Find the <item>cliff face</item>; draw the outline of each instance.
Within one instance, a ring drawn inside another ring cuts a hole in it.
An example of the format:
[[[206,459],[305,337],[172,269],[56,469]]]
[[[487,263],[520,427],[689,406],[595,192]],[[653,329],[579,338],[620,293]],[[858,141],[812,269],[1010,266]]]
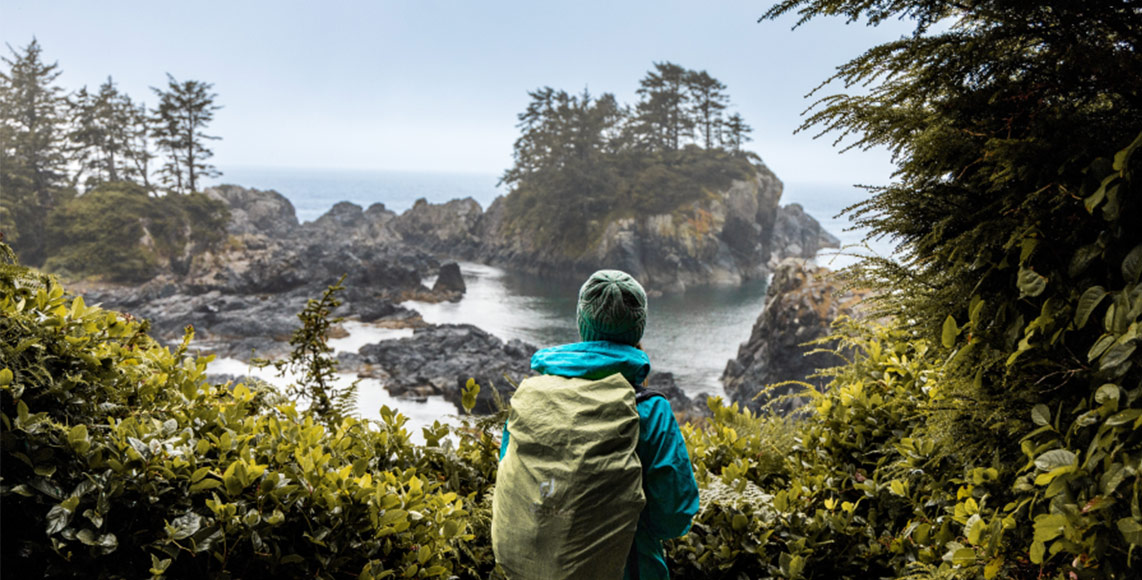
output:
[[[769,286],[764,309],[753,327],[750,338],[740,346],[737,357],[729,361],[721,379],[731,401],[739,402],[756,410],[774,398],[803,391],[804,386],[788,385],[767,390],[766,386],[786,381],[801,381],[821,390],[827,382],[821,377],[810,377],[820,369],[838,365],[844,362],[840,357],[826,353],[808,354],[817,347],[803,344],[828,335],[833,321],[842,315],[859,316],[859,304],[868,292],[844,290],[831,271],[812,265],[801,259],[788,258],[779,265]],[[777,412],[788,413],[804,402],[795,398],[777,402],[773,406]]]
[[[621,217],[600,226],[604,231],[597,240],[586,240],[571,252],[553,248],[538,247],[531,237],[510,230],[503,221],[503,199],[496,200],[485,215],[480,234],[484,243],[479,257],[488,262],[551,276],[582,277],[599,268],[615,268],[625,270],[646,284],[665,291],[679,291],[694,285],[733,285],[766,276],[768,263],[774,254],[773,235],[778,217],[782,184],[772,172],[761,165],[750,179],[734,181],[727,189],[708,193],[699,200],[682,205],[667,213]]]

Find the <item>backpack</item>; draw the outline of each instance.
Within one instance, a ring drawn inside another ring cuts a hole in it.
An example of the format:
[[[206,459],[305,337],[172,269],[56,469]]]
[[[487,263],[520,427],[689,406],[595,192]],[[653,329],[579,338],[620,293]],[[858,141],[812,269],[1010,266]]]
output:
[[[641,465],[636,453],[639,429],[635,390],[620,373],[598,380],[543,375],[525,379],[514,393],[508,422],[509,444],[498,469],[493,499],[492,542],[496,560],[508,578],[520,580],[588,579],[592,580],[621,579],[645,500],[642,484]]]

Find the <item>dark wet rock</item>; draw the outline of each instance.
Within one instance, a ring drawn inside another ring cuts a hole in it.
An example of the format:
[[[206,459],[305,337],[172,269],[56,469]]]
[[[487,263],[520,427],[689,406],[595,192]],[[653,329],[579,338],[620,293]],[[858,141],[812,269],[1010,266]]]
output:
[[[368,375],[385,379],[385,388],[395,396],[418,398],[434,395],[444,396],[460,408],[462,390],[468,379],[473,377],[482,388],[473,412],[485,414],[495,411],[493,387],[505,403],[510,400],[515,384],[531,374],[530,359],[536,348],[518,340],[505,342],[472,325],[440,325],[417,329],[412,337],[383,341],[362,347],[359,352],[364,364],[375,368]]]
[[[675,415],[682,421],[708,416],[709,412],[705,401],[708,395],[704,393],[692,399],[677,385],[673,373],[667,372],[651,372],[647,388],[663,394],[670,403]]]
[[[457,300],[461,294],[466,293],[466,285],[462,275],[461,270],[458,264],[453,262],[442,265],[432,289],[433,293],[453,293],[457,295]]]
[[[861,302],[868,292],[846,290],[829,269],[817,267],[795,258],[788,258],[780,264],[769,287],[764,309],[754,326],[749,339],[740,346],[737,357],[728,363],[722,377],[727,394],[731,400],[757,410],[773,399],[802,391],[804,386],[792,385],[766,389],[770,385],[786,381],[801,381],[819,390],[824,387],[826,379],[812,376],[820,369],[842,364],[845,360],[835,355],[821,352],[808,354],[819,347],[804,345],[809,341],[823,337],[830,333],[831,323],[841,315],[859,316]],[[771,406],[775,412],[787,413],[804,403],[804,398],[795,397],[774,402]]]

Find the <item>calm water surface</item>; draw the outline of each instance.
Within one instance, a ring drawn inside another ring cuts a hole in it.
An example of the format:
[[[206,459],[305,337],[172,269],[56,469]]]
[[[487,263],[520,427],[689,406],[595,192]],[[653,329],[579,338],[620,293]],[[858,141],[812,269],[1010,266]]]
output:
[[[695,288],[684,293],[649,297],[648,320],[643,343],[655,370],[673,372],[679,386],[690,395],[723,393],[720,376],[728,360],[736,356],[738,346],[747,339],[764,302],[765,282],[759,281],[735,288]],[[459,303],[437,303],[409,302],[405,304],[421,312],[426,321],[432,323],[466,323],[475,325],[505,340],[519,339],[541,348],[578,340],[575,313],[578,286],[574,283],[538,279],[531,276],[473,263],[461,263],[468,292]]]

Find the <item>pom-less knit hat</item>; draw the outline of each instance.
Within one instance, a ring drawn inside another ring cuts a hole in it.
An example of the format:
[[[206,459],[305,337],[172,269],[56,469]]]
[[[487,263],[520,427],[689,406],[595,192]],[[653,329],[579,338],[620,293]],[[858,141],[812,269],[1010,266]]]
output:
[[[580,289],[577,309],[578,329],[582,341],[608,340],[634,346],[638,344],[643,334],[646,322],[647,300],[643,287],[627,273],[616,270],[599,270],[590,276]]]

